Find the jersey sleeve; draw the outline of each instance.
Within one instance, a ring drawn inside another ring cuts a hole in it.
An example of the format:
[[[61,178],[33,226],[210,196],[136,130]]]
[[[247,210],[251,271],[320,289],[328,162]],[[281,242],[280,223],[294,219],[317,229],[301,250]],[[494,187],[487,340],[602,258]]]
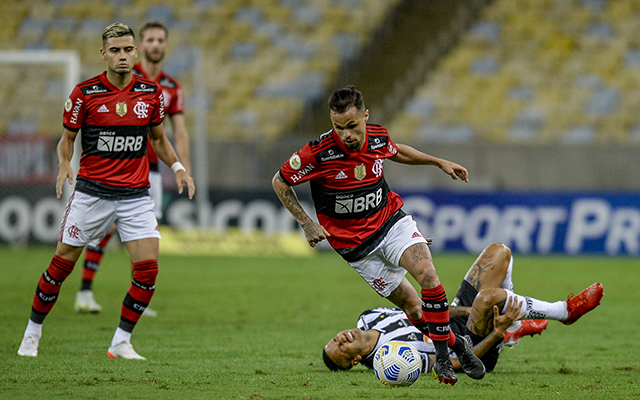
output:
[[[385,127],[385,133],[386,131],[388,142],[387,140],[387,145],[385,148],[385,158],[389,158],[395,156],[398,152],[398,148],[394,141],[393,141],[388,133]]]
[[[173,96],[171,96],[170,104],[167,107],[166,113],[169,115],[179,114],[184,113],[184,93],[182,87],[178,83],[174,81],[176,85]]]
[[[152,116],[151,114],[150,124],[156,126],[154,125],[159,125],[163,122],[164,118],[164,96],[162,90],[158,90],[156,94],[156,108],[155,106]]]
[[[289,185],[294,186],[312,179],[319,174],[319,170],[318,165],[312,152],[309,143],[302,148],[302,149],[291,156],[288,161],[283,164],[280,170],[280,175]]]
[[[63,118],[63,126],[69,130],[75,132],[79,131],[85,118],[86,104],[86,100],[84,94],[78,86],[76,85],[64,105]]]

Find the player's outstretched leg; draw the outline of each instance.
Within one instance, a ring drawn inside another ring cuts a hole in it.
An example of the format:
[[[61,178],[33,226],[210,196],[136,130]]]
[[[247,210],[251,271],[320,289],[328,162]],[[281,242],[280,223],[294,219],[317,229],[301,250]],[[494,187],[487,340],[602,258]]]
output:
[[[533,336],[536,334],[541,334],[542,331],[546,329],[548,324],[548,320],[544,319],[533,319],[529,320],[516,321],[518,322],[516,329],[511,331],[507,330],[504,335],[503,340],[504,345],[512,347],[518,343],[522,337],[529,335],[529,336]],[[510,330],[513,326],[509,328]]]
[[[568,318],[560,322],[567,325],[573,324],[576,321],[583,315],[598,306],[602,297],[604,296],[603,289],[601,283],[594,283],[577,295],[570,294],[566,301],[568,314]]]

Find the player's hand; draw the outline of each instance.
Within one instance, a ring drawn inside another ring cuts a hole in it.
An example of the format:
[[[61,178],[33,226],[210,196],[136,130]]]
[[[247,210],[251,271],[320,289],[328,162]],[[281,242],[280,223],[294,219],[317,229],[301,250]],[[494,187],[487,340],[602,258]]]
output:
[[[302,227],[304,231],[306,239],[310,246],[314,247],[320,242],[331,236],[327,230],[321,225],[313,221],[309,222],[311,223],[306,224]]]
[[[452,179],[456,180],[459,178],[465,182],[468,182],[468,173],[467,169],[460,165],[449,161],[443,160],[443,161],[440,167],[442,170],[444,172],[452,177]]]
[[[499,307],[495,305],[493,306],[494,316],[493,321],[496,332],[504,333],[514,322],[523,318],[527,313],[520,313],[523,303],[522,301],[518,302],[516,298],[510,297],[507,304],[507,309],[504,315],[500,315],[500,311]]]
[[[59,166],[59,171],[56,180],[56,195],[58,199],[60,199],[63,191],[63,185],[66,180],[68,180],[70,185],[73,185],[74,175],[73,170],[69,162],[62,162]]]
[[[187,174],[185,170],[178,170],[175,175],[179,194],[182,194],[185,186],[188,188],[188,195],[189,199],[192,199],[195,192],[195,186],[192,177]]]

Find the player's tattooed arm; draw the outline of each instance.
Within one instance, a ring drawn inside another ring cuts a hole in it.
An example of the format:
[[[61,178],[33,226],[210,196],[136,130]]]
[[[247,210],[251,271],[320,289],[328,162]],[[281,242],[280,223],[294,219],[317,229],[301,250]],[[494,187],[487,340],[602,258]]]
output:
[[[458,306],[450,306],[449,309],[449,315],[450,319],[461,317],[465,317],[469,316],[471,309],[471,307]]]
[[[303,229],[305,234],[305,238],[311,247],[315,247],[315,245],[330,236],[324,227],[312,220],[302,207],[293,188],[283,181],[278,171],[272,179],[272,185],[278,197],[282,203],[294,217]]]

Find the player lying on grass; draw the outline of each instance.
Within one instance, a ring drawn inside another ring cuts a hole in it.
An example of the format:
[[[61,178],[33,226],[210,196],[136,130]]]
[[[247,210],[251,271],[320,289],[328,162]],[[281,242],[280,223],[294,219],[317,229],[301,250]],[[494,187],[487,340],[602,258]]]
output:
[[[524,336],[538,334],[547,327],[547,319],[557,320],[568,325],[573,323],[580,317],[600,304],[603,293],[602,285],[596,282],[576,296],[570,295],[566,301],[547,302],[513,293],[512,275],[513,261],[510,249],[501,243],[493,243],[484,249],[465,276],[450,309],[452,330],[458,335],[468,335],[474,345],[471,349],[483,362],[488,373],[494,369],[503,344],[514,345]],[[377,308],[364,311],[358,319],[357,328],[340,332],[323,348],[323,360],[330,370],[347,370],[360,363],[372,369],[375,352],[385,343],[392,340],[407,341],[414,345],[423,356],[424,372],[431,371],[435,358],[433,345],[409,321],[400,309]],[[452,364],[455,370],[460,370],[460,363],[452,352]]]

